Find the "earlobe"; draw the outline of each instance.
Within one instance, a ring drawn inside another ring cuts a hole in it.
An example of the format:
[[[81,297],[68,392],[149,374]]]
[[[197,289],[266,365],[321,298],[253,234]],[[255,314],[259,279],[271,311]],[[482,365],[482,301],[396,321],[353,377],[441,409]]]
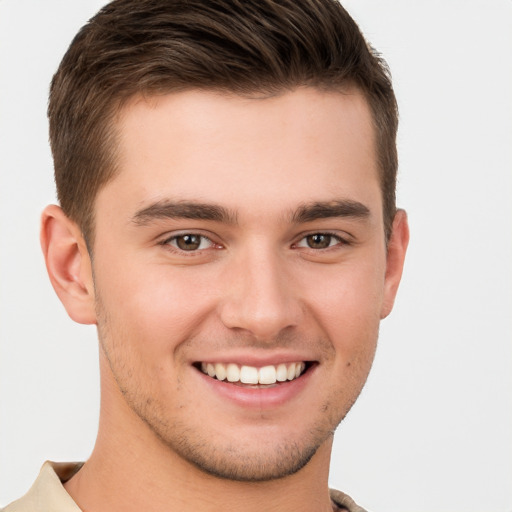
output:
[[[386,270],[383,302],[381,312],[381,320],[389,315],[392,309],[401,278],[404,264],[405,256],[409,240],[409,230],[406,211],[402,210],[398,210],[393,221],[392,231],[387,250]]]
[[[54,289],[69,315],[74,321],[84,324],[96,324],[94,291],[91,262],[85,241],[78,226],[64,214],[61,208],[55,205],[49,205],[43,212],[41,220],[41,245],[49,277]]]

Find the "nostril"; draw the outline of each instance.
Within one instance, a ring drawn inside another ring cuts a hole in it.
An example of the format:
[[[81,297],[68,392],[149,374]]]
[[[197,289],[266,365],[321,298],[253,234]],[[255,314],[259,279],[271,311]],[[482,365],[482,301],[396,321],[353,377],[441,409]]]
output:
[[[252,307],[249,305],[238,304],[225,307],[221,314],[221,320],[224,325],[231,330],[235,330],[241,333],[244,332],[249,334],[256,339],[263,341],[269,340],[272,341],[279,337],[284,331],[292,329],[298,325],[298,315],[294,313],[288,308],[276,308],[263,310],[262,308]]]

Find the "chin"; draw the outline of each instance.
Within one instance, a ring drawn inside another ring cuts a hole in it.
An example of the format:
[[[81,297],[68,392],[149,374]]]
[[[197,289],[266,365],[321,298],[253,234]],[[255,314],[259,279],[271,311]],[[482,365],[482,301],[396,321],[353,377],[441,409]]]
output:
[[[186,437],[182,437],[178,443],[168,441],[166,445],[181,458],[206,474],[222,479],[243,482],[263,482],[285,478],[298,472],[308,464],[320,447],[333,434],[316,432],[315,435],[310,434],[299,441],[287,441],[281,440],[277,442],[255,443],[250,446],[236,445],[227,439],[220,443],[205,440],[198,442],[196,436],[191,436],[195,440],[191,442]]]

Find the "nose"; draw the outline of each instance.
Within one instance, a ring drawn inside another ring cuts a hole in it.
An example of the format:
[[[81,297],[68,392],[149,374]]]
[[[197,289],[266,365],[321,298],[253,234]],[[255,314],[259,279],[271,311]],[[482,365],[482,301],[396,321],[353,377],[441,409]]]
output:
[[[293,277],[285,260],[271,250],[263,251],[261,247],[257,250],[248,251],[230,264],[228,271],[229,276],[224,281],[224,298],[220,307],[220,315],[222,323],[228,328],[249,333],[260,342],[269,342],[276,339],[282,332],[298,326],[302,315],[302,310],[299,297],[294,285]]]

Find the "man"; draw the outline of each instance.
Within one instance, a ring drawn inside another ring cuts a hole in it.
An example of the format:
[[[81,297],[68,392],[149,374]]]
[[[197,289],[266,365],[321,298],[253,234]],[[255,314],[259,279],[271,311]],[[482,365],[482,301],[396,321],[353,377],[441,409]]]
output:
[[[73,321],[97,325],[100,348],[101,400],[100,422],[96,446],[86,464],[46,464],[30,492],[4,510],[184,511],[245,510],[307,511],[362,510],[347,495],[327,488],[332,436],[362,389],[373,360],[380,320],[390,313],[401,275],[408,238],[406,214],[395,206],[397,112],[393,91],[384,65],[368,47],[354,22],[338,3],[328,0],[276,1],[214,1],[116,0],[100,11],[75,37],[52,82],[49,107],[50,133],[60,207],[51,205],[43,212],[41,240],[51,283]]]

